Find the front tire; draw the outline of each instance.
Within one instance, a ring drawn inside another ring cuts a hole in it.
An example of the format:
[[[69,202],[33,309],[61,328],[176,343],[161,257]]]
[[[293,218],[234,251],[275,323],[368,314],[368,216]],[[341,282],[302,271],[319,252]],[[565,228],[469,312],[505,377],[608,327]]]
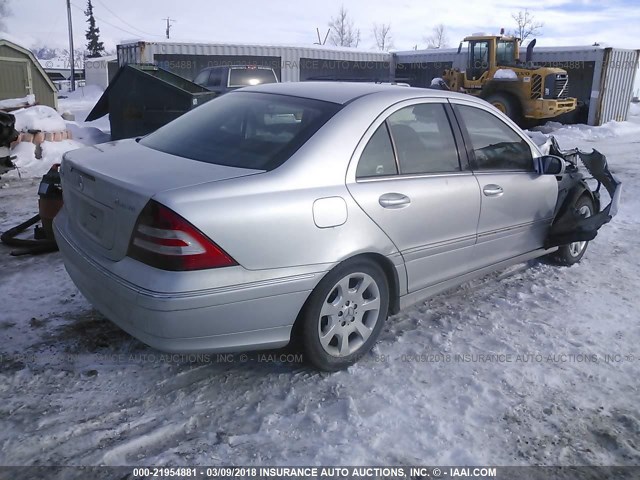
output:
[[[573,242],[569,244],[560,246],[557,252],[552,255],[553,260],[559,265],[570,266],[580,262],[586,251],[589,241],[581,241],[579,242]],[[573,208],[577,210],[582,216],[587,217],[594,215],[594,204],[591,198],[587,195],[582,195],[576,202]]]
[[[389,301],[389,285],[385,273],[379,265],[366,259],[358,259],[340,265],[326,275],[313,291],[303,309],[301,317],[301,341],[306,360],[317,369],[325,371],[335,371],[343,369],[353,364],[373,347],[379,336],[388,315]]]

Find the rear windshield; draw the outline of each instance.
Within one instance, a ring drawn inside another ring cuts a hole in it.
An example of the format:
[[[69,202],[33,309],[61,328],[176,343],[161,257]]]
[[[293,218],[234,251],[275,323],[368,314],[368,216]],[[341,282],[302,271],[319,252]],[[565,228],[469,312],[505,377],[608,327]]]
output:
[[[248,86],[269,83],[275,83],[276,81],[275,73],[270,69],[246,68],[231,68],[230,70],[229,87],[235,87]]]
[[[302,98],[270,94],[237,91],[214,99],[185,114],[142,139],[140,143],[150,148],[178,156],[214,164],[250,169],[271,170],[281,165],[342,107],[338,104]]]

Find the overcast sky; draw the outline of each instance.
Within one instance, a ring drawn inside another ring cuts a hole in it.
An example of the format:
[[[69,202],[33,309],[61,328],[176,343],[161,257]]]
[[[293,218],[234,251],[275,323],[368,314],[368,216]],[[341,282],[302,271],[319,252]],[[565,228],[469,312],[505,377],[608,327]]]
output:
[[[587,45],[597,42],[619,47],[639,48],[640,0],[540,0],[533,2],[510,0],[485,1],[473,0],[402,0],[395,2],[384,0],[325,0],[315,1],[273,0],[243,0],[229,1],[195,0],[92,0],[101,38],[110,50],[123,40],[138,39],[163,42],[165,26],[163,18],[168,17],[176,20],[171,29],[171,40],[179,41],[297,44],[310,44],[316,41],[316,26],[325,34],[329,20],[344,4],[362,37],[360,47],[370,49],[376,45],[371,31],[374,23],[390,23],[395,50],[426,47],[424,38],[436,24],[443,23],[447,28],[450,46],[455,47],[464,36],[476,32],[498,32],[502,26],[508,30],[515,26],[511,15],[528,3],[536,20],[544,22],[538,46]],[[38,46],[64,47],[68,45],[66,0],[9,0],[13,14],[6,22],[10,36],[29,47]],[[87,26],[85,14],[86,0],[71,0],[76,48],[85,46],[84,32]]]

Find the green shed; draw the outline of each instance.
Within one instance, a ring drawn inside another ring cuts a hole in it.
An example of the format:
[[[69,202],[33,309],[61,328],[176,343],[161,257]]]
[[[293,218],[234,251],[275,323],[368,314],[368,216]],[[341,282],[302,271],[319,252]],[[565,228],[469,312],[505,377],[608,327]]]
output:
[[[0,100],[15,98],[21,98],[31,94],[35,95],[36,102],[57,109],[57,89],[34,56],[29,50],[7,40],[0,38]]]

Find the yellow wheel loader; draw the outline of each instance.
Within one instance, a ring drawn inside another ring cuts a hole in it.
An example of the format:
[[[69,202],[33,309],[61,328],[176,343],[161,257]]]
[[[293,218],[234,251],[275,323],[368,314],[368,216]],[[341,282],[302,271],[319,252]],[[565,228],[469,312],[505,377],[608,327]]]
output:
[[[529,43],[525,63],[519,60],[519,39],[513,36],[476,34],[463,39],[468,45],[467,70],[461,71],[457,68],[446,70],[443,75],[443,79],[450,90],[468,93],[482,98],[486,100],[518,123],[522,123],[527,119],[536,120],[549,119],[576,109],[577,100],[568,96],[569,77],[564,69],[537,66],[530,62],[535,40]],[[463,48],[461,43],[458,52]]]

